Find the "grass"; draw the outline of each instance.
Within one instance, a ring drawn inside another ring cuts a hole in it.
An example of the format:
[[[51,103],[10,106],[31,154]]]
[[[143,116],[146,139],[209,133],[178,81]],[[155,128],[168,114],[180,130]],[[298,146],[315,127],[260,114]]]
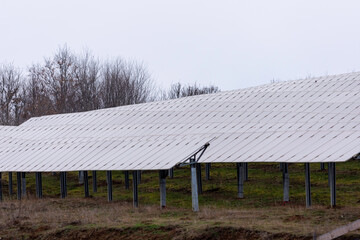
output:
[[[254,231],[261,231],[273,233],[282,233],[309,236],[314,232],[323,233],[358,219],[360,215],[360,174],[359,176],[360,164],[356,161],[351,161],[344,163],[336,164],[337,207],[333,209],[329,208],[330,196],[326,171],[320,171],[320,164],[311,164],[312,201],[314,205],[309,209],[305,209],[305,191],[304,164],[289,164],[290,182],[290,203],[284,206],[282,200],[282,177],[278,164],[262,163],[249,163],[249,181],[245,182],[245,199],[237,199],[236,169],[234,164],[212,164],[211,171],[211,180],[203,180],[203,194],[199,196],[200,212],[194,214],[191,210],[190,172],[188,168],[175,169],[173,179],[167,178],[167,207],[164,211],[159,209],[158,172],[146,171],[142,173],[141,183],[139,187],[140,208],[136,209],[132,208],[132,191],[125,189],[123,172],[113,171],[113,194],[114,200],[111,204],[107,202],[106,180],[105,172],[98,172],[98,193],[91,193],[92,180],[90,171],[89,173],[91,198],[83,198],[84,193],[83,185],[78,183],[78,172],[68,173],[68,198],[59,200],[60,184],[59,174],[43,174],[43,191],[44,199],[38,200],[34,198],[35,190],[35,174],[31,173],[26,174],[27,190],[27,197],[21,201],[13,200],[7,195],[8,191],[7,174],[3,174],[3,189],[5,201],[1,203],[0,220],[0,236],[11,236],[25,226],[30,229],[27,236],[38,232],[45,233],[62,229],[69,231],[85,228],[95,229],[107,227],[120,228],[128,227],[127,231],[137,231],[141,229],[145,235],[151,233],[159,235],[180,229],[182,234],[189,236],[197,232],[212,232],[205,230],[210,227],[240,227]],[[16,192],[16,177],[13,175],[14,185],[14,192]],[[169,230],[167,226],[177,226]],[[203,177],[205,172],[203,168]]]

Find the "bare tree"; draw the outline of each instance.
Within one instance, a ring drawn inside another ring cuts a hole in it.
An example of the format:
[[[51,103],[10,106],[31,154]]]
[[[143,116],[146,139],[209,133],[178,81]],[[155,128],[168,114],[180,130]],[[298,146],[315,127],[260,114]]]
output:
[[[150,75],[143,65],[132,62],[128,62],[119,58],[111,62],[107,62],[103,65],[102,78],[102,84],[101,89],[103,106],[107,108],[108,107],[113,107],[117,106],[141,103],[151,100],[151,96],[153,89],[152,83]]]
[[[72,54],[66,45],[59,49],[52,59],[45,59],[45,65],[39,69],[41,71],[37,73],[46,86],[49,96],[53,103],[54,108],[56,113],[64,113],[73,112],[74,110],[77,88],[77,82],[75,77],[75,73],[77,68],[75,55]]]
[[[21,92],[20,92],[22,81],[22,76],[20,71],[11,64],[5,65],[5,64],[0,66],[0,120],[1,124],[6,125],[14,125],[20,121],[20,117],[23,107]]]
[[[24,102],[25,104],[23,118],[26,119],[39,116],[52,114],[56,113],[54,106],[49,93],[48,88],[45,83],[43,76],[44,72],[43,71],[43,67],[39,65],[33,65],[28,69],[29,73],[27,81],[24,87],[25,91],[24,98]]]
[[[77,111],[85,111],[92,110],[100,108],[100,95],[99,91],[100,83],[100,70],[101,68],[99,60],[95,59],[93,55],[87,50],[81,57],[77,58],[77,66],[75,70],[75,77],[77,84],[77,90],[75,106]]]
[[[204,87],[200,87],[196,82],[192,85],[182,85],[182,84],[178,82],[179,83],[172,84],[167,94],[166,93],[166,98],[171,99],[179,98],[189,96],[205,94],[209,94],[219,92],[220,90],[217,86],[211,85]]]

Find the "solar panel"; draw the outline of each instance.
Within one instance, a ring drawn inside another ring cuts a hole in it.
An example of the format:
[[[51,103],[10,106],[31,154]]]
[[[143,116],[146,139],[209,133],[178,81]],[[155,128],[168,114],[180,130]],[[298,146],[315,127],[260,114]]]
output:
[[[0,127],[0,171],[22,171],[26,172],[39,171],[111,170],[153,170],[168,169],[181,162],[190,154],[208,142],[210,144],[200,161],[205,162],[339,162],[348,160],[360,152],[360,73],[346,74],[275,83],[244,89],[156,102],[118,107],[78,113],[61,114],[32,118],[18,127]]]

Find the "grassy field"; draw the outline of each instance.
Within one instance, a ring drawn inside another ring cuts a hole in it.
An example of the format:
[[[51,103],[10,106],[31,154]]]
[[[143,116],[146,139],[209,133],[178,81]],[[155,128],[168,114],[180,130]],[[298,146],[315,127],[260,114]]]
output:
[[[326,171],[320,171],[320,164],[311,164],[312,201],[314,205],[309,209],[305,209],[304,164],[289,164],[290,182],[290,203],[284,205],[282,199],[282,175],[279,169],[279,164],[249,163],[249,181],[245,182],[245,199],[237,199],[236,171],[235,164],[213,164],[211,170],[211,180],[203,180],[203,194],[199,197],[200,213],[191,212],[190,168],[175,169],[173,179],[167,178],[167,208],[160,210],[159,205],[159,195],[158,172],[143,172],[139,192],[140,207],[136,210],[132,206],[132,191],[125,189],[123,172],[113,172],[113,182],[114,202],[107,203],[105,172],[98,172],[98,192],[94,194],[91,190],[91,172],[89,172],[91,197],[85,199],[83,185],[79,184],[77,172],[68,174],[68,198],[59,199],[60,186],[59,175],[43,174],[43,189],[44,199],[40,200],[35,199],[35,174],[28,173],[26,177],[27,185],[27,197],[20,202],[7,196],[8,189],[7,174],[3,174],[3,183],[4,201],[1,205],[0,218],[0,239],[12,238],[49,239],[65,238],[70,239],[98,239],[103,237],[109,239],[137,239],[141,238],[158,239],[312,239],[313,233],[320,234],[360,218],[360,174],[360,163],[356,161],[337,164],[337,208],[329,208],[330,196]],[[356,231],[349,237],[358,236]],[[16,178],[13,189],[16,190]],[[203,178],[205,173],[203,168]]]

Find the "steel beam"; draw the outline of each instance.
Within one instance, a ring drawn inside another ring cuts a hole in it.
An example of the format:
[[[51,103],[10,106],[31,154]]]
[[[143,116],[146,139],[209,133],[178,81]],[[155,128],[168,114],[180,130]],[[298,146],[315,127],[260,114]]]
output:
[[[328,163],[328,172],[327,170],[328,174],[328,185],[330,188],[330,164],[332,163]]]
[[[305,163],[305,182],[306,198],[306,206],[307,208],[311,206],[312,205],[311,194],[311,190],[310,173],[310,165],[309,163]]]
[[[166,206],[166,178],[168,175],[169,170],[160,170],[159,173],[159,177],[160,195],[160,208],[165,208]]]
[[[3,197],[2,184],[2,174],[0,171],[0,201],[3,201]]]
[[[141,182],[142,174],[141,170],[138,170],[137,173],[137,184],[140,184]]]
[[[64,172],[64,189],[65,197],[67,197],[67,172]]]
[[[24,196],[26,196],[26,173],[24,172],[22,172],[21,175],[22,194]]]
[[[67,194],[66,193],[66,176],[65,172],[60,172],[60,196],[61,198],[65,198]]]
[[[244,181],[248,181],[248,163],[244,163]]]
[[[11,197],[13,194],[13,183],[12,172],[9,172],[8,175],[9,190],[9,196]]]
[[[211,179],[210,176],[211,163],[206,163],[205,166],[206,180],[210,180]]]
[[[169,178],[172,179],[173,179],[174,175],[174,168],[170,168],[169,171]]]
[[[137,208],[139,204],[138,199],[138,187],[139,171],[136,171],[136,170],[132,172],[133,174],[133,206]]]
[[[36,179],[36,196],[41,199],[42,197],[42,174],[41,172],[37,172],[35,176],[36,177],[35,181]]]
[[[22,196],[21,185],[21,172],[17,172],[17,199],[20,200],[21,200]]]
[[[83,171],[79,171],[78,175],[79,173],[79,181],[78,179],[79,184],[83,184],[84,182],[84,172]]]
[[[92,181],[93,179],[92,183],[93,189],[93,193],[96,193],[97,191],[97,173],[96,171],[92,171]]]
[[[320,169],[321,171],[325,170],[325,164],[324,163],[320,163]]]
[[[202,194],[203,191],[202,184],[201,167],[201,164],[199,163],[196,164],[197,176],[198,192],[199,195]]]
[[[86,198],[89,197],[89,186],[88,175],[88,171],[84,171],[84,195]]]
[[[129,190],[127,189],[129,189],[129,184],[130,186],[129,181],[129,171],[124,171],[125,189]]]
[[[107,176],[106,174],[107,178],[107,186],[108,200],[110,203],[113,199],[112,186],[112,172],[110,171],[108,171],[106,172]]]
[[[288,163],[283,163],[283,201],[285,202],[289,202],[289,178]]]
[[[236,164],[237,168],[237,177],[238,193],[238,198],[244,198],[244,164],[242,163],[238,163]]]
[[[328,173],[329,171],[330,188],[330,199],[331,207],[335,207],[336,205],[336,175],[335,164],[336,163],[332,162],[328,164],[330,165],[329,166]]]
[[[191,169],[191,180],[192,198],[192,209],[194,212],[198,212],[199,210],[198,190],[198,184],[197,169],[196,165],[195,160],[193,157],[190,161],[191,163],[190,167]]]

